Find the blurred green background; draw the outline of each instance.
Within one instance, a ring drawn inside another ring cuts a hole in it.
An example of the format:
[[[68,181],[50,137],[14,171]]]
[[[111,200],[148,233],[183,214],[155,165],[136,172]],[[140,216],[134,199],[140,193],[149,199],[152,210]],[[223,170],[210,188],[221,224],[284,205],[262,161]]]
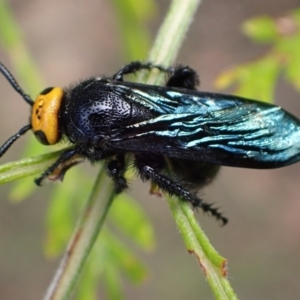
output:
[[[222,209],[231,222],[221,229],[215,221],[198,213],[198,220],[219,252],[229,260],[229,278],[240,299],[298,299],[300,294],[299,280],[300,276],[300,217],[299,184],[300,164],[269,171],[223,168],[215,181],[200,194],[208,202],[213,202]],[[92,75],[112,74],[126,63],[121,36],[114,7],[110,1],[69,1],[13,0],[10,4],[21,27],[29,49],[47,86],[65,86]],[[214,81],[221,72],[236,65],[257,59],[267,51],[268,47],[251,43],[240,31],[240,25],[247,18],[266,14],[278,17],[300,5],[298,0],[275,0],[271,2],[227,0],[223,1],[204,1],[197,13],[177,61],[191,66],[200,73],[201,90],[216,91]],[[59,262],[47,259],[43,255],[43,242],[45,238],[45,216],[49,201],[47,196],[51,189],[51,184],[38,188],[34,196],[19,204],[9,203],[9,195],[12,184],[0,187],[0,299],[41,299]],[[131,182],[129,193],[140,202],[153,222],[157,239],[157,246],[153,253],[142,255],[150,270],[149,276],[143,285],[133,286],[125,281],[126,299],[214,299],[194,257],[188,255],[171,216],[168,206],[164,199],[148,196],[149,187],[136,180]],[[12,89],[4,79],[0,79],[1,100],[0,105],[0,144],[27,123],[29,108]],[[299,95],[284,80],[280,80],[276,90],[275,102],[300,118]],[[149,30],[154,37],[170,2],[159,0],[157,14],[148,23]],[[3,162],[21,158],[25,139],[20,139],[2,159]],[[8,57],[0,47],[0,60],[11,69]]]

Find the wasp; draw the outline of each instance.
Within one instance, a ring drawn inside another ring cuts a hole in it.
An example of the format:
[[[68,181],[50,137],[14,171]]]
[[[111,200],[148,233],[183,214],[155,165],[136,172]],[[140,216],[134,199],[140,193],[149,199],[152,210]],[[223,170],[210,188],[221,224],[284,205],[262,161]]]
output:
[[[0,63],[0,71],[12,86],[31,107],[30,122],[4,143],[0,149],[0,158],[17,139],[31,129],[40,143],[51,146],[65,140],[73,146],[64,151],[56,161],[35,180],[36,185],[41,185],[43,180],[56,173],[56,177],[62,180],[67,170],[81,160],[86,159],[92,163],[105,161],[107,173],[113,180],[118,193],[127,188],[127,182],[124,176],[128,156],[132,157],[132,164],[143,181],[150,181],[152,185],[189,203],[194,207],[199,207],[226,225],[227,219],[218,210],[197,196],[198,190],[212,181],[221,166],[263,169],[281,167],[300,161],[300,120],[280,107],[236,96],[197,91],[196,87],[199,83],[198,74],[188,66],[165,67],[147,62],[134,61],[126,65],[111,77],[92,77],[67,88],[51,87],[43,90],[34,101],[22,90],[13,76],[4,65]],[[167,74],[165,86],[151,85],[125,81],[123,76],[143,70],[150,70],[154,68]]]

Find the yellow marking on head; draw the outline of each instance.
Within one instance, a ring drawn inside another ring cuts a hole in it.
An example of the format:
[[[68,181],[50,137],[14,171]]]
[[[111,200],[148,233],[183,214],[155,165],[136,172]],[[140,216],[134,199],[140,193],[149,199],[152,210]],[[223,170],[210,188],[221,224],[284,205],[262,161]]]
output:
[[[37,138],[42,144],[51,145],[58,143],[60,139],[60,134],[58,120],[58,115],[64,93],[63,89],[56,87],[52,88],[49,88],[45,90],[37,96],[36,100],[33,105],[31,117],[31,121],[32,129],[35,134]]]

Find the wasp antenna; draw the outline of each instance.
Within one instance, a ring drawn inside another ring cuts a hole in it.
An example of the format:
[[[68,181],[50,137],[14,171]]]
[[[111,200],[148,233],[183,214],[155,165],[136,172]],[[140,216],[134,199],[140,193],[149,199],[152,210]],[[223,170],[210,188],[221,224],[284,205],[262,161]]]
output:
[[[19,132],[14,135],[7,140],[0,148],[0,157],[4,156],[3,155],[10,147],[15,141],[29,130],[31,129],[31,125],[27,125],[25,126],[19,130]]]
[[[34,102],[30,97],[29,95],[25,94],[25,93],[18,84],[14,77],[13,76],[7,68],[0,62],[0,70],[1,72],[11,85],[17,93],[19,93],[22,97],[28,104],[32,106]]]

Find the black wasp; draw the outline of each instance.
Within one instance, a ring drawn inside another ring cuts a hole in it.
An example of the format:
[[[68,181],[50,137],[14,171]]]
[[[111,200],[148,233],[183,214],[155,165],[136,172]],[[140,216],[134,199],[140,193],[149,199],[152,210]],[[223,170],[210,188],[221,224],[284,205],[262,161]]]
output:
[[[92,163],[102,160],[106,162],[107,173],[115,182],[116,189],[119,193],[128,186],[124,177],[125,167],[125,157],[130,153],[133,158],[133,164],[143,181],[148,180],[160,189],[178,197],[196,207],[200,207],[224,223],[228,221],[217,209],[204,202],[196,195],[199,189],[211,181],[216,174],[220,165],[258,169],[277,168],[297,162],[300,158],[300,121],[280,107],[235,96],[196,91],[198,77],[197,73],[189,67],[180,65],[174,68],[167,68],[149,63],[131,62],[111,77],[93,77],[65,89],[54,87],[43,90],[34,101],[23,92],[10,72],[0,63],[0,70],[16,91],[32,106],[30,124],[25,126],[21,130],[6,141],[0,149],[0,157],[4,154],[14,141],[30,129],[41,143],[47,145],[66,140],[72,144],[72,148],[64,151],[54,164],[47,169],[35,182],[38,186],[45,179],[56,173],[56,179],[62,179],[66,171],[80,160],[86,158]],[[156,86],[123,81],[123,76],[144,69],[156,68],[169,75],[165,86]]]

